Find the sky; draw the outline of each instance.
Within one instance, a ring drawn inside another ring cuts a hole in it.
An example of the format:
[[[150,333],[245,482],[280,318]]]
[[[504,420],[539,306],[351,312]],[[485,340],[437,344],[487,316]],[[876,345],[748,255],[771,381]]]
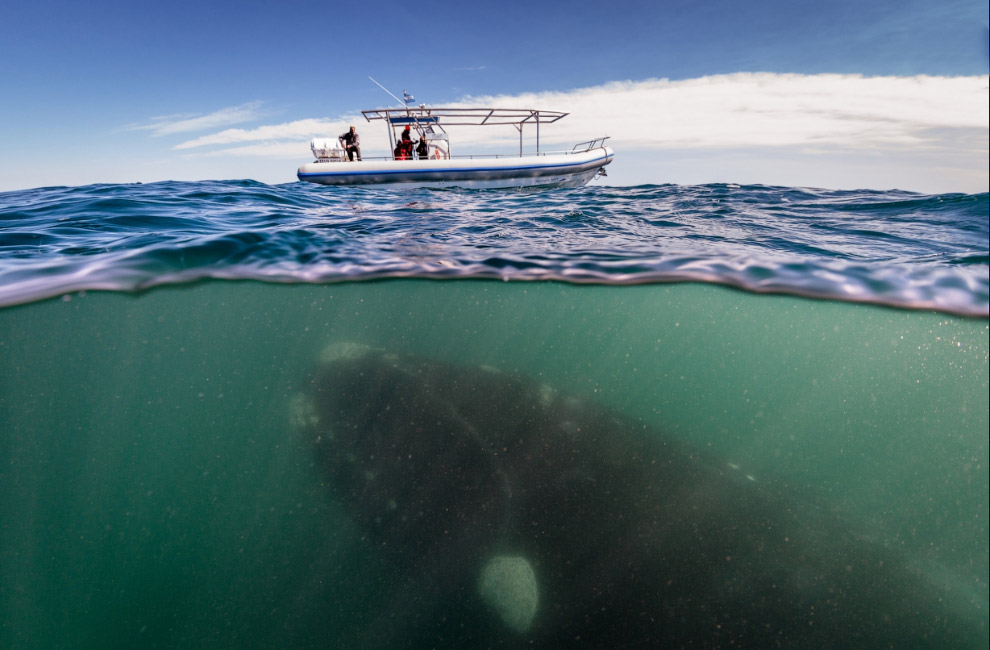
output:
[[[303,3],[209,0],[154,3],[112,0],[7,0],[0,25],[0,191],[50,186],[178,180],[252,179],[268,183],[294,182],[298,166],[312,159],[308,142],[314,137],[334,137],[355,124],[366,156],[386,155],[389,141],[381,122],[367,123],[359,111],[397,105],[369,76],[399,96],[405,90],[429,106],[486,105],[564,111],[570,115],[541,129],[540,150],[569,149],[574,143],[607,135],[616,155],[604,181],[612,185],[730,183],[832,188],[978,193],[990,190],[990,83],[987,0],[694,0],[527,2],[337,2]],[[512,127],[451,130],[452,153],[518,150],[518,135]],[[525,133],[524,147],[534,150],[533,133]]]

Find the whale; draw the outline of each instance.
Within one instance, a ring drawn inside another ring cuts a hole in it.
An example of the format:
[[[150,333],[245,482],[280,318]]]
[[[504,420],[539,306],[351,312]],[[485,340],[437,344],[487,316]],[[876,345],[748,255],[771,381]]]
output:
[[[945,584],[931,577],[905,553],[816,495],[799,494],[786,480],[760,476],[585,396],[558,390],[537,378],[342,341],[328,346],[302,381],[292,407],[293,424],[312,448],[321,481],[388,572],[389,594],[353,648],[969,648],[987,639],[986,618]]]

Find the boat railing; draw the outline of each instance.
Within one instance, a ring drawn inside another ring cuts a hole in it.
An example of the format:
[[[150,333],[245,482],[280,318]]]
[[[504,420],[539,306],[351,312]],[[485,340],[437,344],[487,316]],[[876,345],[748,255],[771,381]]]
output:
[[[448,156],[443,159],[468,160],[474,160],[520,158],[546,157],[556,155],[569,155],[587,152],[595,148],[602,147],[609,136],[605,136],[585,142],[579,143],[570,150],[565,150],[516,153],[491,153],[457,154]],[[401,160],[405,162],[413,162],[425,159],[418,158],[400,159],[393,156],[365,156],[361,159],[368,161],[380,161]],[[313,161],[319,163],[338,163],[345,164],[349,162],[346,158],[320,158]],[[433,162],[440,159],[428,158]]]
[[[588,141],[575,144],[571,151],[571,152],[575,153],[588,151],[592,149],[604,146],[605,141],[611,137],[609,136],[603,136]]]
[[[568,150],[548,151],[516,153],[489,153],[467,154],[456,154],[449,157],[452,159],[491,159],[514,158],[529,158],[544,157],[558,155],[570,155],[579,153],[583,153],[592,149],[594,147],[589,147],[578,150]]]

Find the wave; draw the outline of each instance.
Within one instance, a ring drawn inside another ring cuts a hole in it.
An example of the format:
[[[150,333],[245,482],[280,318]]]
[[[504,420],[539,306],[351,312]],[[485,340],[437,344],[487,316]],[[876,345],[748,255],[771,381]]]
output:
[[[908,192],[854,191],[720,184],[696,186],[648,185],[629,187],[596,186],[556,191],[430,190],[403,191],[321,187],[298,183],[273,186],[251,181],[210,181],[44,188],[0,194],[0,306],[24,303],[82,290],[132,291],[211,278],[306,283],[346,282],[386,278],[495,278],[508,281],[556,281],[613,285],[683,282],[715,283],[758,293],[781,293],[982,317],[990,315],[988,194],[922,195]]]

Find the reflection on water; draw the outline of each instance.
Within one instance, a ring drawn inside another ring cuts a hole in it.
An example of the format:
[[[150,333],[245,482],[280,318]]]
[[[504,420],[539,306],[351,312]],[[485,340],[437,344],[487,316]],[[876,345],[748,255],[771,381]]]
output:
[[[0,485],[0,646],[13,648],[190,646],[321,647],[362,638],[371,603],[403,603],[416,592],[396,583],[388,561],[361,539],[362,532],[338,504],[308,440],[290,425],[290,405],[327,343],[346,340],[470,366],[491,366],[595,401],[727,461],[758,480],[773,479],[857,519],[878,544],[908,556],[919,571],[953,587],[983,626],[973,646],[986,643],[988,529],[988,331],[986,321],[791,298],[749,295],[708,286],[577,287],[556,284],[396,281],[318,286],[215,283],[156,290],[137,297],[96,293],[0,310]]]

